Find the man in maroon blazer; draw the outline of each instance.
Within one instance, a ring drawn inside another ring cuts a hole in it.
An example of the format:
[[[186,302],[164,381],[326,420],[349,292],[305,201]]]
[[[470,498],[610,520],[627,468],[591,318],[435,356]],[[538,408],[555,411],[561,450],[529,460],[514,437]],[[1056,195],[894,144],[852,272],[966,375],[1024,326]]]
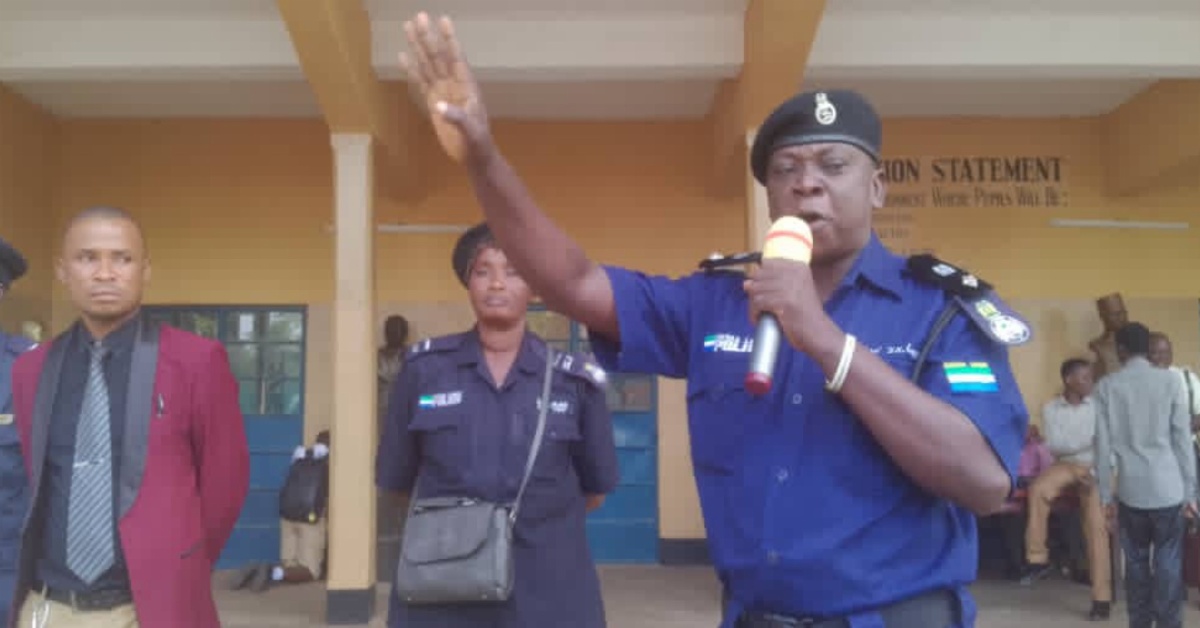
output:
[[[139,626],[146,628],[211,628],[221,626],[211,592],[211,571],[236,522],[248,490],[249,456],[236,383],[222,344],[170,327],[151,324],[140,313],[142,291],[151,274],[141,228],[124,210],[96,206],[73,217],[64,235],[57,273],[79,313],[79,320],[60,336],[19,358],[13,369],[14,412],[30,480],[32,506],[22,534],[17,591],[10,620],[20,627]]]

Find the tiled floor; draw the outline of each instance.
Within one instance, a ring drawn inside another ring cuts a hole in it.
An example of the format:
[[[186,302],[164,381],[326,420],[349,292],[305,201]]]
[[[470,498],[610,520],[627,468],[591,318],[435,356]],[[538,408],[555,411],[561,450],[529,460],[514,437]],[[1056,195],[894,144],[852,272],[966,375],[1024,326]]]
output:
[[[708,568],[604,566],[601,570],[610,628],[714,628],[717,624],[719,595],[712,573]],[[1083,619],[1091,603],[1087,587],[1061,581],[1046,581],[1033,588],[1024,588],[1012,583],[988,581],[975,585],[975,593],[982,612],[976,628],[1079,628],[1108,625],[1114,627],[1127,625],[1124,606],[1116,605],[1112,620],[1098,624]],[[303,585],[268,591],[261,594],[227,591],[223,585],[229,574],[218,574],[216,584],[218,601],[225,628],[299,628],[323,626],[325,592],[321,585]],[[1200,628],[1200,614],[1195,601],[1198,597],[1193,590],[1184,626]],[[384,626],[383,615],[386,598],[381,589],[375,620],[370,624],[371,628]]]

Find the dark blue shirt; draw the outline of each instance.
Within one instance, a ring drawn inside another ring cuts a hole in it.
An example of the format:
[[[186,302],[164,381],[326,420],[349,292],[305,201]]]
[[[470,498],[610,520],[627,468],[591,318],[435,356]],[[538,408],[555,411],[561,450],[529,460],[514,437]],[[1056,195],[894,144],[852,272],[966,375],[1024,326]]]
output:
[[[388,625],[406,628],[510,628],[545,627],[600,628],[606,625],[599,583],[587,541],[585,495],[612,492],[619,478],[611,419],[604,392],[604,372],[580,355],[560,354],[554,362],[544,438],[525,492],[514,532],[515,588],[508,602],[501,604],[442,606],[407,606],[392,592]],[[535,431],[547,357],[546,343],[529,331],[504,382],[494,384],[475,331],[420,341],[411,348],[392,391],[385,428],[377,455],[377,485],[383,489],[425,497],[462,496],[504,503],[516,498]]]
[[[17,428],[13,419],[11,379],[12,365],[21,354],[36,346],[32,342],[20,336],[11,336],[0,332],[0,617],[6,617],[10,606],[16,583],[17,561],[21,531],[28,505],[28,479],[23,460]]]
[[[76,441],[76,431],[82,406],[91,360],[90,345],[93,341],[89,332],[79,323],[72,328],[65,340],[68,344],[53,405],[42,487],[39,497],[44,505],[44,526],[41,536],[41,552],[36,559],[35,580],[51,588],[80,592],[129,589],[128,574],[117,530],[118,495],[115,489],[121,462],[121,447],[133,349],[138,327],[138,319],[134,318],[104,338],[103,344],[110,352],[104,362],[104,369],[110,408],[110,427],[112,447],[113,493],[113,519],[111,529],[115,544],[115,565],[90,585],[86,585],[67,567],[66,558],[69,500]]]
[[[825,374],[811,358],[789,347],[781,347],[772,392],[759,399],[743,389],[754,332],[740,274],[696,274],[677,280],[606,267],[613,286],[620,328],[620,346],[597,336],[591,339],[598,361],[608,369],[688,378],[687,397],[692,459],[714,567],[731,595],[731,615],[743,610],[823,617],[861,614],[854,624],[875,626],[878,616],[866,611],[937,588],[955,589],[964,604],[964,626],[974,625],[974,606],[965,587],[976,578],[977,544],[974,517],[968,510],[927,493],[903,473],[839,396],[824,390]],[[940,289],[913,279],[904,264],[873,237],[826,305],[828,316],[907,378],[932,325],[950,298]],[[951,321],[931,352],[918,386],[962,411],[978,428],[1012,476],[1015,471],[1028,417],[1009,365],[1006,347],[993,342],[963,313]],[[965,382],[960,364],[973,367],[980,382],[993,377],[991,386]]]

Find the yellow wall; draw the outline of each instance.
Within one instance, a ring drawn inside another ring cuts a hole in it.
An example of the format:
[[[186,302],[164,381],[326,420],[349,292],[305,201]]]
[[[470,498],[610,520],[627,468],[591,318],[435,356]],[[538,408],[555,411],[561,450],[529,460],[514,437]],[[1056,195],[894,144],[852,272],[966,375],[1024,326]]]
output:
[[[55,202],[57,223],[86,204],[109,203],[124,206],[143,219],[154,256],[155,280],[147,299],[155,303],[309,303],[310,333],[307,433],[329,422],[329,361],[332,238],[323,229],[332,217],[331,163],[327,131],[319,121],[118,121],[72,120],[62,122]],[[1051,155],[1065,158],[1069,209],[928,208],[916,211],[913,241],[982,275],[1038,323],[1038,342],[1013,352],[1020,379],[1032,410],[1055,390],[1057,363],[1100,330],[1090,306],[1096,296],[1115,290],[1125,293],[1133,315],[1174,333],[1180,361],[1200,363],[1200,326],[1196,304],[1200,291],[1183,272],[1200,264],[1197,230],[1174,232],[1051,229],[1051,216],[1187,221],[1200,201],[1200,179],[1184,175],[1174,186],[1140,198],[1111,199],[1103,196],[1103,119],[997,120],[888,120],[885,153],[893,157]],[[495,126],[502,145],[543,204],[596,258],[658,272],[683,273],[712,250],[737,251],[746,237],[742,199],[714,200],[705,193],[709,134],[703,123],[499,123]],[[379,316],[397,311],[411,316],[418,336],[458,330],[470,318],[447,261],[453,235],[377,235]],[[688,462],[681,386],[664,382],[660,395],[662,534],[669,539],[703,536]],[[382,200],[377,207],[381,221],[468,222],[480,217],[463,178],[441,155],[430,151],[429,196],[409,207]],[[54,316],[57,329],[71,319],[70,309],[56,289]]]
[[[58,125],[53,117],[0,85],[0,237],[21,251],[29,263],[29,273],[15,284],[0,306],[0,327],[10,333],[18,333],[20,321],[34,320],[48,326],[51,315],[51,271],[48,263],[51,257],[52,178],[57,157]]]

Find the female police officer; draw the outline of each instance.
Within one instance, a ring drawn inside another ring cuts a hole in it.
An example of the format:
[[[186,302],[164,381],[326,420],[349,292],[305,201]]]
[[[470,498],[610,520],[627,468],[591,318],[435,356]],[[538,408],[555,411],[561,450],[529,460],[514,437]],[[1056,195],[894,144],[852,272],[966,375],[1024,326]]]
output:
[[[477,324],[467,332],[415,342],[393,387],[384,434],[377,456],[377,482],[380,488],[406,494],[415,488],[421,497],[463,495],[499,502],[511,501],[518,492],[535,431],[547,354],[547,343],[526,328],[525,317],[532,292],[495,243],[487,226],[481,223],[464,234],[452,254],[454,270],[468,291]],[[507,603],[459,605],[405,605],[392,590],[388,625],[405,628],[596,628],[606,625],[599,583],[587,542],[584,517],[616,486],[618,473],[611,419],[605,400],[603,371],[581,356],[565,355],[555,360],[544,438],[522,500],[514,533],[515,585]]]

